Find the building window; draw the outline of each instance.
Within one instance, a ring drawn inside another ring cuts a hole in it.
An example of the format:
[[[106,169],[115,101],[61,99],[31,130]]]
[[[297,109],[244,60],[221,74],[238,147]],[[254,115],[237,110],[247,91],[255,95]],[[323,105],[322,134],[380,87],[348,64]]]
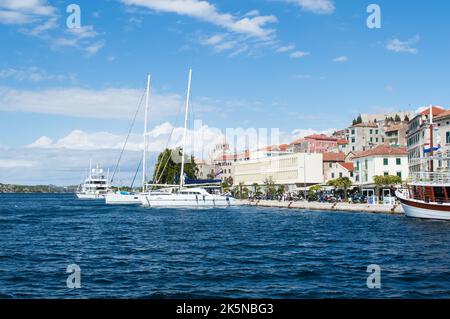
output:
[[[384,144],[385,139],[383,136],[382,141]]]
[[[360,163],[358,160],[356,164],[356,169],[359,170],[360,168]]]
[[[329,163],[329,168],[332,168],[332,163]]]
[[[396,165],[401,165],[401,158],[396,158]]]
[[[402,173],[401,172],[397,172],[397,174],[396,175],[401,178],[402,178]]]
[[[331,178],[334,179],[335,178],[335,174],[333,173],[331,173]]]
[[[376,143],[380,142],[379,141],[379,138],[376,138]]]
[[[447,144],[450,143],[450,132],[446,132],[446,142]]]
[[[373,130],[371,128],[370,130],[370,134],[373,134]]]
[[[373,142],[373,138],[371,136],[370,138],[370,142]]]
[[[389,172],[384,172],[384,174],[383,172],[384,176],[388,176],[389,174]]]
[[[352,143],[355,143],[355,138],[353,138],[351,139]]]
[[[353,128],[351,131],[352,136],[353,135],[355,134],[355,130]]]
[[[388,165],[388,158],[384,158],[383,161],[383,165],[386,166]]]
[[[376,130],[376,134],[379,134],[379,132],[380,131]]]
[[[339,174],[340,179],[341,178],[343,177],[343,173],[341,171]]]
[[[368,167],[368,160],[365,160],[365,168],[367,171]]]

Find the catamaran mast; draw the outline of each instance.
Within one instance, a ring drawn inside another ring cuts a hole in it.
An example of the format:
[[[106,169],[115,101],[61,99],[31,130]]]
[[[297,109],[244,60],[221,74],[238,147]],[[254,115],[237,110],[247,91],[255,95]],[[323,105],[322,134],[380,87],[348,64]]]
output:
[[[186,105],[185,121],[184,126],[182,150],[182,161],[181,165],[180,182],[180,187],[181,189],[184,185],[184,174],[185,154],[186,134],[187,129],[188,115],[189,106],[190,92],[191,83],[192,75],[192,69],[190,69],[189,72],[189,76],[187,92]]]
[[[148,146],[148,138],[147,134],[148,128],[148,114],[149,104],[150,84],[151,76],[152,75],[148,74],[147,81],[146,102],[144,120],[144,147],[143,151],[142,170],[142,191],[145,192],[146,174],[146,158]]]

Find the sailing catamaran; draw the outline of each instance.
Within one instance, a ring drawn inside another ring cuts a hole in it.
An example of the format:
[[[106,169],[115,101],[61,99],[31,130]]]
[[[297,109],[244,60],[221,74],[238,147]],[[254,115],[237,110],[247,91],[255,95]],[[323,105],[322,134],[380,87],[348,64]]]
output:
[[[105,196],[105,200],[106,204],[121,205],[140,205],[142,202],[142,195],[145,191],[145,185],[147,178],[146,174],[147,166],[146,167],[147,158],[146,158],[148,147],[148,116],[149,106],[150,88],[150,84],[151,76],[150,73],[147,77],[146,100],[144,119],[144,132],[143,136],[144,140],[144,145],[142,161],[142,193],[127,192],[119,190],[113,193],[109,193]]]
[[[185,153],[186,137],[188,118],[192,72],[190,68],[187,92],[184,128],[182,144],[181,165],[180,181],[179,185],[161,185],[167,188],[150,192],[141,196],[143,206],[148,207],[228,207],[234,205],[234,201],[233,197],[212,194],[208,193],[204,188],[196,187],[194,188],[186,187],[185,182],[184,166],[185,164]]]

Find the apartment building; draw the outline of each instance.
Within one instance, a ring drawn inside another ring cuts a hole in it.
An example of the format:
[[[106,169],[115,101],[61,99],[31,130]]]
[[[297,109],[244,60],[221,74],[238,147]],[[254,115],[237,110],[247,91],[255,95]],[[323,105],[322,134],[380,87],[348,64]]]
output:
[[[437,142],[446,140],[441,138],[446,131],[446,116],[438,117],[445,114],[445,109],[439,106],[430,106],[417,113],[410,121],[408,125],[407,136],[406,135],[409,167],[410,172],[414,172],[427,171],[429,167],[429,153],[425,153],[424,150],[426,145],[430,140],[430,132],[429,128],[430,122],[430,107],[431,109],[431,113],[436,124],[435,126],[438,130],[439,134],[435,134]]]
[[[406,147],[391,147],[387,145],[380,145],[375,148],[358,153],[352,159],[354,167],[355,184],[359,185],[363,188],[369,188],[374,187],[374,176],[385,176],[389,175],[398,176],[405,180],[409,176],[408,157],[408,153]]]
[[[377,122],[364,122],[350,126],[347,130],[348,151],[357,152],[365,151],[373,148],[377,146],[385,143],[385,132],[384,127],[381,123]]]

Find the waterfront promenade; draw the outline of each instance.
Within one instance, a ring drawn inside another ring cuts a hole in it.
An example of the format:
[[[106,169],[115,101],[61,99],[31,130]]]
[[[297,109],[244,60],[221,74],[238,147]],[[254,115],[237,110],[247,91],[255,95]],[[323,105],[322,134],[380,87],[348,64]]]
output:
[[[263,200],[256,200],[252,201],[246,200],[237,200],[236,202],[241,205],[268,207],[295,209],[315,210],[326,211],[336,211],[359,212],[379,213],[390,214],[403,214],[404,212],[400,204],[391,205],[377,204],[378,205],[370,204],[355,204],[339,202],[341,203],[324,203],[316,202],[294,201]]]

